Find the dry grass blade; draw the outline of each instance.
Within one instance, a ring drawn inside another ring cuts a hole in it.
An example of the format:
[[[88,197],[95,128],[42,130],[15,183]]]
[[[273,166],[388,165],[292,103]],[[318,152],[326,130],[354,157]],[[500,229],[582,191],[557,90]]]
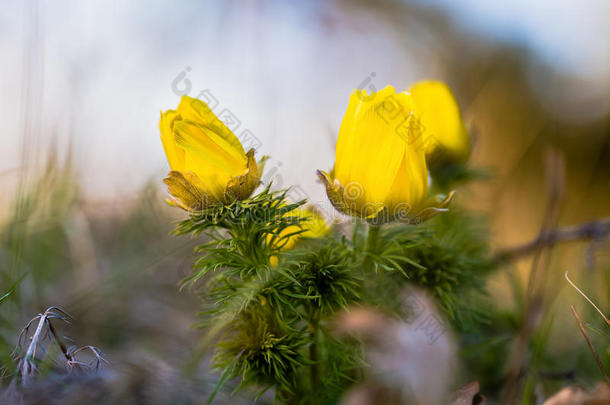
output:
[[[583,323],[576,311],[574,306],[570,306],[573,315],[576,320],[581,332],[587,343],[595,359],[602,374],[607,385],[610,387],[610,379],[605,369],[605,368],[598,355],[587,334]]]
[[[568,275],[568,271],[566,271],[564,276],[569,283],[574,288],[589,302],[602,317],[608,325],[610,325],[610,321],[604,314],[588,296],[577,286],[569,279]]]

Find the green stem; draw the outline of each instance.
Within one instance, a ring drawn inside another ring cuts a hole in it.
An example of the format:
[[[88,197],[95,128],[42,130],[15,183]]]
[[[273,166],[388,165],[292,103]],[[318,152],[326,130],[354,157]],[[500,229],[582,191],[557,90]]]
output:
[[[367,255],[364,261],[364,268],[367,270],[372,269],[372,255],[377,253],[379,240],[380,232],[381,227],[378,225],[374,225],[370,224],[369,227],[366,245],[366,251]]]
[[[319,367],[318,344],[318,340],[319,318],[315,313],[310,322],[309,326],[311,337],[311,344],[309,349],[310,353],[310,359],[312,363],[310,369],[311,390],[314,395],[317,392],[319,387]]]

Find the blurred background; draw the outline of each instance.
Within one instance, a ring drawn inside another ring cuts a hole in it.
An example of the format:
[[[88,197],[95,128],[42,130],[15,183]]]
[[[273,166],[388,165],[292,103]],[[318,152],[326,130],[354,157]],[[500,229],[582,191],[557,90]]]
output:
[[[486,1],[482,0],[270,1],[29,1],[5,0],[0,10],[0,182],[3,192],[0,196],[0,296],[18,284],[13,294],[0,305],[0,332],[6,357],[24,323],[46,307],[58,304],[77,319],[67,333],[81,342],[101,347],[116,370],[154,369],[159,380],[168,381],[182,374],[202,332],[192,329],[199,300],[193,292],[178,291],[177,284],[190,270],[194,240],[168,235],[182,213],[165,206],[162,179],[169,170],[158,135],[159,110],[175,109],[183,93],[206,100],[244,142],[270,157],[263,179],[279,188],[294,186],[293,199],[306,197],[326,214],[332,211],[314,171],[333,166],[335,138],[353,88],[380,89],[389,84],[400,90],[421,79],[445,80],[455,93],[475,142],[469,166],[486,170],[491,176],[458,190],[457,203],[488,215],[496,251],[535,240],[542,226],[548,197],[543,158],[550,147],[560,152],[565,163],[564,196],[559,207],[559,226],[574,225],[610,216],[610,3],[604,0]],[[608,313],[610,296],[608,239],[562,244],[550,257],[544,286],[552,292],[545,315],[552,320],[544,350],[553,358],[564,359],[557,369],[568,371],[585,361],[593,375],[597,372],[568,308],[575,303],[585,315],[589,310],[563,277],[565,270]],[[488,287],[502,311],[516,311],[514,284],[525,285],[531,265],[528,256],[504,266],[489,279]],[[217,377],[204,370],[190,382],[205,394]]]

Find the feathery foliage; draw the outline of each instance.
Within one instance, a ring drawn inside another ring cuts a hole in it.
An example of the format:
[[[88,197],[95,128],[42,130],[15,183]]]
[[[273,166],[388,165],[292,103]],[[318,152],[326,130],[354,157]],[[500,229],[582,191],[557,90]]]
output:
[[[177,227],[175,234],[207,235],[208,241],[195,249],[198,255],[193,273],[183,281],[183,286],[200,286],[203,303],[201,326],[207,327],[209,341],[217,341],[214,366],[224,371],[210,400],[229,380],[238,379],[236,390],[255,387],[259,395],[270,388],[274,389],[276,400],[286,403],[333,403],[361,375],[363,367],[362,343],[355,339],[341,340],[333,334],[332,322],[337,312],[356,304],[370,305],[401,315],[401,292],[408,282],[429,290],[436,297],[449,319],[459,326],[467,317],[464,297],[473,289],[483,289],[482,277],[492,268],[487,256],[485,233],[470,216],[460,211],[444,215],[424,226],[400,224],[383,228],[356,221],[351,239],[333,234],[316,238],[298,238],[306,231],[302,218],[291,213],[306,202],[289,203],[285,192],[274,192],[267,188],[251,198],[193,213]],[[286,250],[285,246],[292,237],[301,239],[294,249]]]

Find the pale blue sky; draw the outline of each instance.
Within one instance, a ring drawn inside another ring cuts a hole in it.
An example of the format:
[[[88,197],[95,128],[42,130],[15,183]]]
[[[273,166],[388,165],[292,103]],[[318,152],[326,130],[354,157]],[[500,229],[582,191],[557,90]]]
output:
[[[325,200],[321,185],[316,183],[315,169],[329,169],[333,163],[333,143],[351,90],[371,76],[377,89],[391,84],[400,89],[421,78],[443,78],[445,72],[441,58],[418,44],[420,32],[404,26],[402,37],[377,14],[346,6],[346,1],[281,2],[277,1],[214,1],[204,2],[144,1],[12,1],[5,1],[0,12],[0,120],[3,124],[0,160],[0,183],[10,185],[14,177],[9,170],[20,167],[25,118],[31,126],[27,144],[43,153],[53,138],[65,145],[69,134],[73,134],[76,157],[87,196],[97,199],[127,198],[148,179],[161,178],[168,171],[157,133],[159,110],[176,107],[179,97],[172,89],[172,81],[189,66],[190,95],[196,96],[207,88],[219,102],[218,109],[229,108],[241,122],[238,132],[248,129],[261,143],[260,152],[272,156],[267,169],[279,175],[275,183],[300,185],[314,202]],[[529,3],[524,0],[506,2],[433,0],[427,4],[447,11],[463,28],[507,41],[519,41],[560,71],[582,77],[584,97],[608,94],[608,60],[608,1],[542,1]]]

